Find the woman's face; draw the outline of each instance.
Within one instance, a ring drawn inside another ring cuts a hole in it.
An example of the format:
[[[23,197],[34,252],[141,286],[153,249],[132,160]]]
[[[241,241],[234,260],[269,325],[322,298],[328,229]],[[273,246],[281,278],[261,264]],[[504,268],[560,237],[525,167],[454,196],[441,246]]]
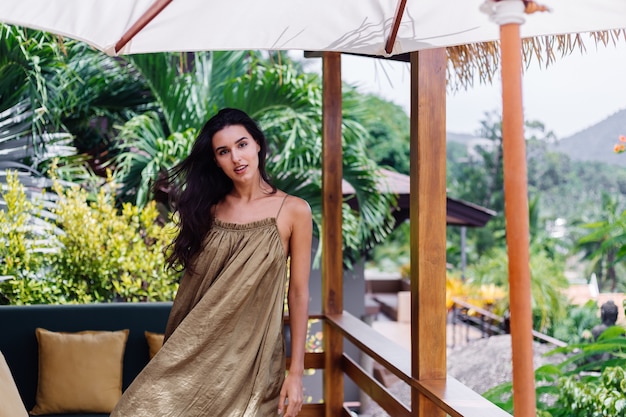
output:
[[[260,146],[242,125],[230,125],[214,134],[212,142],[213,150],[216,163],[233,182],[239,182],[256,177],[259,173],[259,163],[258,154],[260,150]]]

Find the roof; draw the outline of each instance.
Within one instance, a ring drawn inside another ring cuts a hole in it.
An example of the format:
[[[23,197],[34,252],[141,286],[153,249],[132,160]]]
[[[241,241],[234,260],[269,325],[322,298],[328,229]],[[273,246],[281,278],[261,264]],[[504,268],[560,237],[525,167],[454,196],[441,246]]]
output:
[[[484,227],[488,221],[498,213],[494,211],[476,204],[447,196],[446,215],[448,225],[472,227]],[[381,180],[379,183],[379,191],[392,193],[397,195],[397,204],[393,213],[398,225],[409,218],[410,196],[410,177],[400,173],[385,169],[381,169]],[[344,180],[342,186],[344,196],[348,196],[355,193],[354,189],[349,183]],[[354,206],[356,205],[356,200],[352,199],[348,201]]]

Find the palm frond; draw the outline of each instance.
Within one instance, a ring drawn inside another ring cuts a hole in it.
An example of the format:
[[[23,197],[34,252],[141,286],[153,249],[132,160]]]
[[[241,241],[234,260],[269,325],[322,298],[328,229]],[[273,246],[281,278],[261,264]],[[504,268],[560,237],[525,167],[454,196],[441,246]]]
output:
[[[118,138],[119,142],[118,146],[124,150],[111,162],[115,169],[115,177],[121,188],[118,192],[119,197],[127,201],[132,201],[137,205],[143,207],[151,198],[151,187],[160,174],[171,168],[188,155],[196,133],[195,129],[188,129],[183,132],[176,132],[170,135],[166,135],[158,114],[154,112],[149,112],[135,117],[125,124],[120,131]]]
[[[163,114],[169,133],[184,130],[191,128],[199,129],[211,113],[215,111],[217,107],[215,101],[219,99],[224,83],[230,77],[244,73],[243,59],[247,53],[240,51],[236,52],[203,52],[174,54],[170,53],[145,54],[133,55],[129,57],[130,62],[137,68],[147,82],[152,93],[159,104],[159,110]]]

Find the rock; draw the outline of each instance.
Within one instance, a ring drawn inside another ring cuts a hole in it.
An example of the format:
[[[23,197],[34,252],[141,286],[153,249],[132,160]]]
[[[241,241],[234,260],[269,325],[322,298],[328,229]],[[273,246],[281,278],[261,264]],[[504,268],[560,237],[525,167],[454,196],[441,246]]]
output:
[[[493,387],[512,380],[512,366],[511,339],[510,335],[501,335],[482,339],[472,342],[465,346],[454,349],[448,354],[447,366],[449,374],[473,390],[481,394]],[[554,349],[554,345],[533,342],[534,360],[534,369],[548,363],[557,364],[565,359],[562,355],[543,356],[548,352]]]

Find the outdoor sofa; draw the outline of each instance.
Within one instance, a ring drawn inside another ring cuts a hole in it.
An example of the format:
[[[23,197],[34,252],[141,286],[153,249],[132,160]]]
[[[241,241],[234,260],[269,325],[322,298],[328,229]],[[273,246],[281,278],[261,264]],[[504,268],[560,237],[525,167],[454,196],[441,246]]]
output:
[[[160,345],[172,303],[162,302],[143,303],[105,303],[74,305],[52,305],[0,306],[0,352],[4,357],[26,410],[32,413],[34,408],[45,413],[39,415],[84,417],[107,416],[107,411],[143,368]]]

